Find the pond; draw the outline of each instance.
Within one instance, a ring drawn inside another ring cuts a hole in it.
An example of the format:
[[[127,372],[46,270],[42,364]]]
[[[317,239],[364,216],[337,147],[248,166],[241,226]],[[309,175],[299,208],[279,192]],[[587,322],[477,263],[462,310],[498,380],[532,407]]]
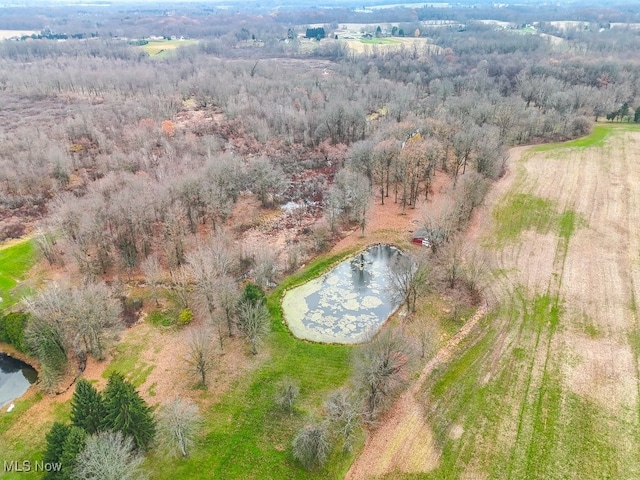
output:
[[[388,245],[375,245],[344,261],[324,275],[286,292],[281,303],[285,319],[295,337],[319,342],[351,344],[365,341],[369,335],[379,329],[398,306],[389,295],[387,267],[393,259],[404,254],[398,248]]]
[[[36,383],[37,377],[37,372],[29,365],[21,361],[0,352],[0,408],[8,404],[25,393],[31,384]]]

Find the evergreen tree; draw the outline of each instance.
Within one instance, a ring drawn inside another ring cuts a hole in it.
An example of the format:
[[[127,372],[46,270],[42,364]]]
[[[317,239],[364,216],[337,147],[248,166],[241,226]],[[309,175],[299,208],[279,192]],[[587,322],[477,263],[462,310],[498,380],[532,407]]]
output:
[[[44,453],[43,460],[44,464],[53,464],[61,462],[63,454],[64,444],[69,434],[70,428],[69,426],[58,422],[55,422],[46,436],[47,447]],[[47,480],[63,479],[61,471],[50,471],[45,474],[44,478]]]
[[[91,434],[95,433],[99,430],[105,416],[105,408],[102,395],[97,390],[87,379],[80,379],[76,384],[75,392],[72,399],[71,420],[74,425],[83,429],[86,433]]]
[[[109,377],[108,384],[103,393],[105,409],[105,414],[102,428],[116,432],[121,431],[123,435],[132,437],[137,448],[147,449],[155,436],[155,425],[150,407],[146,403],[140,396],[131,383],[125,380],[123,374],[115,373]]]
[[[247,304],[254,306],[261,302],[263,302],[266,298],[265,294],[261,287],[253,283],[249,282],[245,286],[238,302],[240,306]]]
[[[78,455],[84,450],[86,442],[87,434],[82,428],[74,425],[69,427],[67,436],[62,447],[62,453],[60,457],[60,461],[62,465],[61,474],[58,478],[66,480],[76,480],[74,474],[77,464]]]

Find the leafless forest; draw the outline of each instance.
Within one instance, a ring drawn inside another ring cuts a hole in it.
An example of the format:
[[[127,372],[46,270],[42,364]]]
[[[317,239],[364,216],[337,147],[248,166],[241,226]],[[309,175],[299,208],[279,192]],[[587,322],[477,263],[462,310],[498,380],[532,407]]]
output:
[[[492,181],[503,175],[508,146],[570,139],[587,134],[598,119],[635,123],[640,67],[634,59],[640,38],[635,28],[593,19],[573,23],[528,21],[540,13],[534,8],[520,12],[516,24],[493,21],[518,15],[517,10],[482,10],[491,21],[469,18],[470,9],[392,9],[370,14],[344,13],[345,20],[368,20],[360,29],[363,36],[383,40],[405,30],[426,41],[392,48],[374,42],[364,53],[355,51],[330,32],[340,27],[335,11],[286,10],[265,18],[242,12],[172,11],[107,11],[45,8],[38,20],[28,19],[26,9],[8,9],[0,19],[8,27],[32,28],[45,21],[41,33],[0,42],[0,84],[2,89],[0,171],[0,240],[33,234],[47,263],[89,283],[105,280],[125,298],[124,283],[142,277],[154,288],[170,288],[182,309],[196,308],[215,324],[222,306],[229,336],[234,334],[231,306],[238,287],[220,294],[220,287],[248,277],[265,289],[340,238],[342,230],[358,227],[364,236],[371,202],[402,204],[402,213],[430,195],[437,173],[449,177],[450,191],[445,207],[424,219],[425,231],[434,254],[464,227]],[[255,227],[288,231],[284,245],[256,244],[242,234]],[[171,38],[179,47],[159,56],[143,49],[149,34]],[[304,39],[305,25],[325,18],[323,40]],[[458,273],[455,253],[445,276],[454,288]],[[287,206],[272,226],[260,225],[280,204]],[[64,356],[73,348],[89,352],[67,338]],[[181,47],[178,37],[198,40]],[[222,320],[217,335],[224,348]],[[228,220],[235,210],[237,219],[230,228]],[[586,13],[566,10],[578,18]]]
[[[88,356],[102,361],[126,323],[137,322],[139,305],[130,298],[132,289],[144,287],[150,307],[171,301],[186,325],[194,318],[212,328],[194,333],[185,348],[193,375],[204,388],[214,367],[212,344],[218,353],[237,348],[237,336],[257,355],[268,330],[269,312],[261,300],[241,297],[247,279],[267,292],[300,266],[328,249],[349,232],[366,235],[373,205],[398,204],[404,214],[437,195],[441,206],[421,222],[440,282],[436,289],[462,289],[465,302],[478,305],[480,269],[460,269],[462,232],[493,182],[504,175],[509,147],[568,140],[589,134],[597,121],[640,123],[640,22],[640,13],[630,7],[521,7],[389,8],[361,12],[357,8],[265,7],[209,8],[194,4],[128,6],[124,5],[11,7],[0,10],[0,30],[30,32],[0,42],[0,242],[32,235],[42,257],[42,266],[56,279],[19,305],[33,316],[25,331],[25,342],[42,363],[42,387],[54,393],[74,373],[67,362],[84,369]],[[431,273],[421,259],[415,272],[410,265],[395,271],[397,297],[413,312]],[[353,413],[346,397],[335,394],[327,408],[342,420]],[[250,236],[255,231],[287,232],[269,244]],[[299,387],[289,383],[278,401],[292,406]],[[371,397],[365,417],[373,417],[384,402]],[[193,406],[173,403],[164,412],[190,412]],[[364,46],[356,51],[344,32],[353,31]],[[319,458],[302,456],[299,461],[314,469]],[[418,334],[424,358],[428,341],[423,328]],[[322,38],[305,38],[305,33],[322,28]],[[304,434],[322,439],[323,431],[310,428]],[[186,457],[190,441],[182,441],[179,452]],[[167,44],[149,51],[154,40]],[[171,431],[171,421],[164,419],[164,431]]]

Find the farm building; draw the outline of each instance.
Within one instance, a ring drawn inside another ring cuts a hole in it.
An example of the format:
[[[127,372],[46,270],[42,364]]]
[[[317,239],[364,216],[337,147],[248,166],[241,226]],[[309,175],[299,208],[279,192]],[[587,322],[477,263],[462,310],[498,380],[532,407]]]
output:
[[[419,244],[423,246],[430,246],[429,240],[427,238],[427,231],[424,229],[419,229],[413,234],[412,241],[414,243]]]

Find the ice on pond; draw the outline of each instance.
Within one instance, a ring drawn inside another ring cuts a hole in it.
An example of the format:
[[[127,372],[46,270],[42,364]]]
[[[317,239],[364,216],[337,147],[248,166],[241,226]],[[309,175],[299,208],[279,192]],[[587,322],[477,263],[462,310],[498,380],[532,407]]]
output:
[[[350,299],[344,302],[343,303],[343,307],[348,310],[356,310],[356,311],[360,309],[360,303],[355,299]]]
[[[362,303],[363,307],[368,308],[375,308],[379,306],[383,303],[381,299],[379,298],[380,297],[368,295],[370,296],[365,296],[362,301]]]
[[[398,306],[389,295],[387,272],[387,265],[396,257],[403,254],[400,250],[389,245],[374,245],[361,253],[345,260],[324,275],[289,291],[283,296],[282,305],[285,319],[294,335],[300,338],[321,342],[340,343],[356,343],[366,340],[367,336],[378,330]]]

